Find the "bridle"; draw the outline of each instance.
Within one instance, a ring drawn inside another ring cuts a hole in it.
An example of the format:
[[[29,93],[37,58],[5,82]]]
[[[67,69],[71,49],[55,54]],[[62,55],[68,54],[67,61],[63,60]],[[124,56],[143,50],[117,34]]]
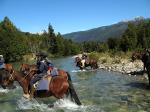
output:
[[[13,69],[13,71],[10,75],[9,79],[10,81],[14,81],[15,79],[13,76],[13,75],[15,71]],[[21,82],[25,80],[24,79],[33,71],[30,71],[29,73],[24,76],[22,80],[18,81],[20,80],[17,81]]]

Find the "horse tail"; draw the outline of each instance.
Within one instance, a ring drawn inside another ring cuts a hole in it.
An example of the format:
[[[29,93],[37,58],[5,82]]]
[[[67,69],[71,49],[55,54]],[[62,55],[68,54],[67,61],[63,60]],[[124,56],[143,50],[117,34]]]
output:
[[[67,71],[66,74],[67,72],[68,81],[72,82],[72,80],[70,75]]]
[[[72,83],[71,77],[69,73],[67,72],[66,71],[68,78],[69,87],[69,91],[71,98],[72,102],[74,98],[74,102],[75,101],[77,105],[81,105],[81,103],[76,92]]]

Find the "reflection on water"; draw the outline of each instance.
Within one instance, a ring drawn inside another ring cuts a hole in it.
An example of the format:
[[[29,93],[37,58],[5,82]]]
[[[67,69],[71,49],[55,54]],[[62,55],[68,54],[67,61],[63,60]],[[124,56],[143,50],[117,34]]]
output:
[[[77,68],[75,66],[74,60],[70,57],[66,57],[68,58],[54,59],[53,62],[58,68],[62,68],[70,73],[76,90],[79,97],[80,98],[83,105],[82,106],[78,106],[69,100],[68,99],[58,100],[52,97],[49,98],[35,99],[31,101],[27,101],[24,99],[22,99],[22,89],[18,86],[15,90],[11,90],[7,92],[4,92],[4,91],[0,89],[0,109],[5,110],[5,112],[13,112],[17,111],[22,112],[146,112],[150,111],[150,90],[148,86],[148,82],[147,80],[143,80],[139,77],[129,76],[114,72],[110,72],[102,70],[98,70],[92,71],[91,70],[81,71]],[[54,107],[49,109],[48,104],[51,104],[54,103]],[[18,68],[20,64],[15,64],[18,65],[14,67]]]

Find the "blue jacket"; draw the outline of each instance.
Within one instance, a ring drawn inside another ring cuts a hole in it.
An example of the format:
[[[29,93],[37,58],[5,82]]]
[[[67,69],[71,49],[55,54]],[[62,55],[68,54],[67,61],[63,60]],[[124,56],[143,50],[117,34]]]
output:
[[[38,70],[37,74],[38,72],[38,74],[42,73],[46,73],[48,69],[48,65],[46,64],[45,60],[44,60],[37,62]]]

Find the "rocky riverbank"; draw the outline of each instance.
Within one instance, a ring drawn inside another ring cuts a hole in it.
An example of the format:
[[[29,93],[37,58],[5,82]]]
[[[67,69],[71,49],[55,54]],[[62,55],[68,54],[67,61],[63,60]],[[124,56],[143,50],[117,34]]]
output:
[[[104,69],[111,71],[115,71],[123,73],[129,74],[133,72],[135,72],[142,71],[143,69],[143,63],[139,60],[138,60],[134,62],[129,61],[131,60],[124,59],[118,60],[111,58],[113,59],[111,59],[104,61],[106,59],[99,59],[98,63],[99,67],[99,68]]]
[[[133,62],[131,62],[131,59],[123,59],[120,57],[103,57],[99,58],[98,64],[100,69],[104,69],[110,71],[120,72],[121,73],[131,75],[136,75],[134,76],[139,75],[143,75],[144,77],[144,78],[148,79],[148,78],[144,71],[143,71],[144,69],[143,64],[141,60],[137,60]]]
[[[89,54],[89,56],[92,55],[92,58],[96,58],[95,57],[98,59],[98,65],[100,69],[104,69],[110,71],[119,72],[123,74],[133,75],[137,76],[135,75],[143,75],[147,80],[147,73],[146,75],[144,71],[143,71],[144,69],[143,64],[141,60],[137,60],[133,62],[131,62],[131,57],[130,59],[131,55],[130,57],[131,54],[112,55],[108,53],[103,53],[99,54],[97,53],[93,53],[95,54]],[[83,55],[79,54],[73,57],[74,59],[77,56],[81,57]],[[127,57],[122,57],[125,56]]]

